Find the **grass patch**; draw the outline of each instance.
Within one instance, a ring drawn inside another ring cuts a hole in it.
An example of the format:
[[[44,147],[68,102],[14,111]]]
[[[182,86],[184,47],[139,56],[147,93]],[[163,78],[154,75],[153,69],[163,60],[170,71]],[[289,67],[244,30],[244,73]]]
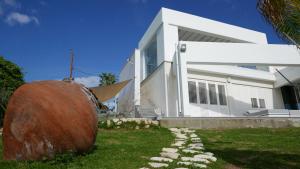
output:
[[[241,129],[219,130],[197,130],[197,134],[202,138],[206,150],[214,153],[218,159],[218,161],[210,166],[210,168],[224,168],[233,169],[240,168],[263,169],[300,169],[300,128],[269,129],[263,128],[258,129]]]
[[[82,155],[66,154],[57,156],[54,160],[39,162],[29,162],[3,161],[2,156],[2,141],[0,141],[0,168],[11,169],[19,168],[22,169],[41,169],[39,168],[48,169],[132,169],[147,166],[150,157],[159,155],[162,148],[170,145],[174,138],[168,129],[161,128],[157,128],[155,129],[129,130],[122,129],[116,130],[99,130],[94,150],[88,154]]]

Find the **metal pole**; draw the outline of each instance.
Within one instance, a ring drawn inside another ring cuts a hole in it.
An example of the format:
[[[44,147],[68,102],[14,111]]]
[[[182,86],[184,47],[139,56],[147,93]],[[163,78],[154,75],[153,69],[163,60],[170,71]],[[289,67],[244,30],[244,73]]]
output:
[[[73,69],[74,55],[73,49],[71,49],[70,52],[71,61],[70,64],[70,77],[69,78],[71,82],[73,79]]]
[[[176,72],[177,78],[176,76],[177,83],[178,103],[178,115],[177,115],[178,117],[181,116],[182,112],[181,101],[181,89],[180,85],[181,87],[180,78],[180,67],[179,52],[180,51],[179,46],[181,44],[177,44],[176,47],[176,53],[175,58],[176,66],[175,64],[176,68]]]

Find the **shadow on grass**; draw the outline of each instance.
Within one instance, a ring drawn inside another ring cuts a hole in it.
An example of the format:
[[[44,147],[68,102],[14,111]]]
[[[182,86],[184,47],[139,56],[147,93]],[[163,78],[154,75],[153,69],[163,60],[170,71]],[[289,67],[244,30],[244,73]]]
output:
[[[210,149],[209,151],[213,152],[214,153],[220,158],[228,163],[235,165],[237,167],[243,168],[260,169],[300,169],[300,155],[296,154],[277,153],[269,151],[258,151],[244,150],[230,149],[226,148],[228,149]]]
[[[69,152],[58,154],[57,153],[53,159],[49,159],[43,160],[41,161],[44,162],[48,163],[52,165],[63,164],[67,164],[73,162],[74,162],[75,158],[79,156],[85,156],[89,154],[91,154],[97,150],[98,148],[98,146],[97,145],[93,145],[93,147],[88,151],[83,153],[75,152]],[[34,163],[36,161],[27,161],[30,163]]]

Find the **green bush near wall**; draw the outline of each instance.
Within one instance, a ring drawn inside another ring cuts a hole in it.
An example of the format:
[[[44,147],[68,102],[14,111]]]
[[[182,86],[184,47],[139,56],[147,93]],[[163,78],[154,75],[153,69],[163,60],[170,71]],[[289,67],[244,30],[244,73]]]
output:
[[[160,122],[147,119],[133,119],[135,118],[130,119],[122,118],[123,119],[118,119],[102,120],[98,122],[98,128],[105,129],[141,129],[156,128],[160,128],[159,123]]]

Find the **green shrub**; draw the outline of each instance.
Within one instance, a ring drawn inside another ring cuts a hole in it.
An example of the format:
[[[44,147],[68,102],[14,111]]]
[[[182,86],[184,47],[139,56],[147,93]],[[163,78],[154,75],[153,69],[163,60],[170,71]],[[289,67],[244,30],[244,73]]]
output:
[[[100,120],[98,123],[98,128],[105,129],[131,129],[129,130],[138,129],[157,128],[159,128],[159,126],[157,122],[154,122],[150,120],[146,119],[112,119],[110,120]]]

